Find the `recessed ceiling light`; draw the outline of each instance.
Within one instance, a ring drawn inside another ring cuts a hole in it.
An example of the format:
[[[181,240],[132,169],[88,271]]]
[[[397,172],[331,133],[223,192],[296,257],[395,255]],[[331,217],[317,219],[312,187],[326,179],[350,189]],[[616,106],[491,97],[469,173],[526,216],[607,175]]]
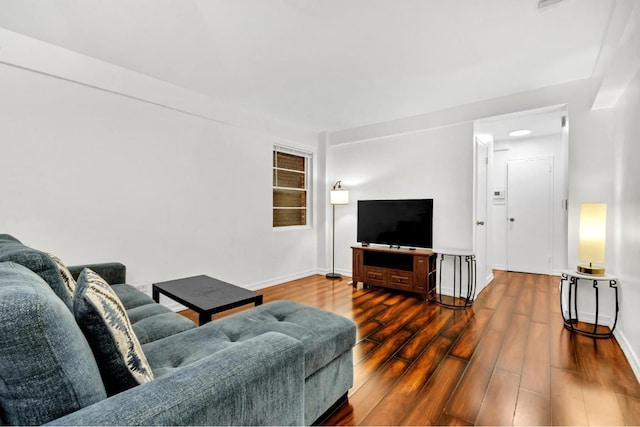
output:
[[[561,2],[563,0],[539,0],[538,3],[538,9],[542,9],[553,5]]]
[[[531,130],[527,129],[522,129],[518,130],[510,131],[509,136],[523,136],[527,135],[531,133]]]

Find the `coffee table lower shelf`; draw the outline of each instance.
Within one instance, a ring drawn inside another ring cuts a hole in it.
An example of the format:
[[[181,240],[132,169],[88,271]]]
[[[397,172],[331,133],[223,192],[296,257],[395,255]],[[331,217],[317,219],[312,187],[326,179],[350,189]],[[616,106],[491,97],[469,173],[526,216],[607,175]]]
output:
[[[152,284],[152,296],[155,302],[159,302],[160,294],[164,295],[198,313],[200,326],[209,322],[213,314],[252,303],[257,306],[263,304],[263,296],[253,291],[242,288],[205,275],[191,277],[156,283]]]

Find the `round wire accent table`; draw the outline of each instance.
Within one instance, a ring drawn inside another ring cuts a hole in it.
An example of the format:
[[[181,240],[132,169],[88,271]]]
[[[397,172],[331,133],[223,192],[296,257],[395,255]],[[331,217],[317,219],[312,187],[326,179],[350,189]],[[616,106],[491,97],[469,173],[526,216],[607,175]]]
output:
[[[597,276],[587,275],[569,270],[565,270],[561,272],[560,289],[560,307],[564,322],[564,327],[572,332],[574,332],[594,338],[606,338],[611,337],[617,324],[619,309],[619,302],[617,281],[616,277],[608,274]],[[595,318],[593,323],[584,323],[579,321],[578,316],[578,292],[580,279],[589,284],[590,284],[594,291],[595,297]],[[599,297],[600,281],[614,291],[615,299],[615,312],[612,326],[609,328],[604,325],[599,325],[600,307]],[[568,297],[565,302],[565,293],[564,291],[565,283],[568,287]]]
[[[475,255],[472,251],[453,249],[433,249],[440,257],[439,269],[440,271],[438,282],[438,293],[435,302],[442,306],[455,309],[463,309],[471,306],[475,298],[476,286],[476,260]],[[445,257],[453,257],[453,295],[442,295],[442,288],[443,263]],[[463,273],[466,269],[466,281],[464,280]]]

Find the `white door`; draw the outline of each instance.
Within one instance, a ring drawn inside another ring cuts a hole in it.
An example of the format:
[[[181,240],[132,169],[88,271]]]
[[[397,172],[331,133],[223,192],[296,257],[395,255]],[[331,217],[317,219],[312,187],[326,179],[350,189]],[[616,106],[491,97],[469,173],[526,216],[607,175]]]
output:
[[[551,270],[552,244],[552,183],[553,163],[550,157],[508,161],[507,166],[507,270],[512,271],[545,274],[550,274]]]
[[[489,280],[491,271],[488,267],[487,240],[487,209],[488,187],[487,183],[488,175],[488,159],[489,149],[487,144],[477,139],[475,141],[476,168],[475,185],[475,229],[474,250],[476,257],[476,276],[478,292],[482,289]]]

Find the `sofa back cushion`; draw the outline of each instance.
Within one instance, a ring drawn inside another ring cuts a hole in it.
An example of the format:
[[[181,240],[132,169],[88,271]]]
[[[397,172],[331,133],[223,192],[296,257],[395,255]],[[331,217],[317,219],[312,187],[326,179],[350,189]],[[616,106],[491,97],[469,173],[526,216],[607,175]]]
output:
[[[2,234],[0,237],[0,262],[13,262],[25,266],[43,279],[51,288],[54,292],[67,306],[71,311],[72,307],[71,298],[57,265],[46,253],[27,247],[13,237],[7,234]]]
[[[39,425],[60,417],[106,398],[106,394],[97,365],[87,342],[69,310],[44,281],[30,270],[18,264],[6,262],[0,264],[0,408],[1,424],[24,425]]]
[[[95,355],[108,394],[112,395],[133,387],[153,380],[154,376],[139,342],[123,304],[113,289],[97,274],[86,267],[79,276],[73,300],[73,309],[75,318],[85,335]]]

